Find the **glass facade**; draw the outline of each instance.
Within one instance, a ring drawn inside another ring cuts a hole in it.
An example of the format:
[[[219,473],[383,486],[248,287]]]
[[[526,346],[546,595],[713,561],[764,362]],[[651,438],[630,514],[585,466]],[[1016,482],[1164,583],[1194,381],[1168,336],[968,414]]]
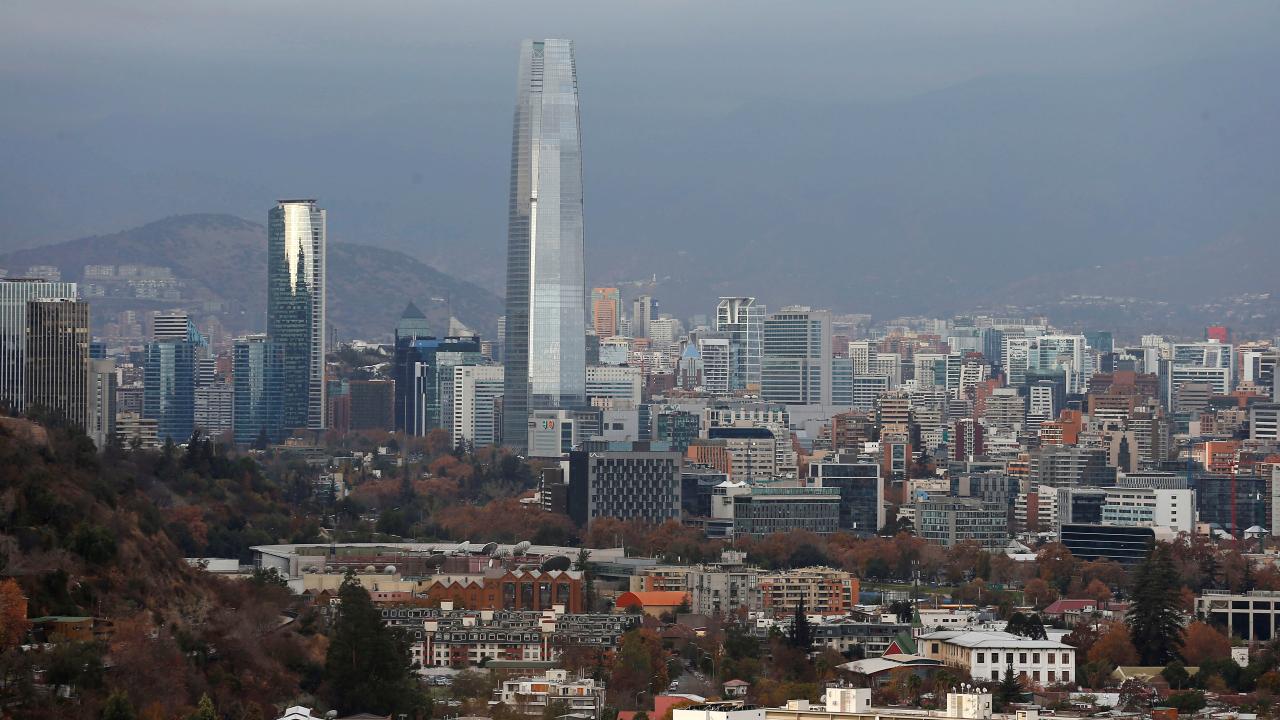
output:
[[[194,428],[194,405],[196,344],[186,341],[164,340],[147,343],[145,350],[144,379],[144,416],[157,421],[157,440],[172,439],[174,443],[186,443],[190,438]]]
[[[521,448],[526,444],[530,409],[577,408],[585,404],[585,365],[586,297],[583,244],[581,149],[576,70],[572,41],[550,39],[542,41],[525,40],[521,46],[516,105],[514,115],[510,190],[505,342],[504,443]]]
[[[325,378],[326,326],[325,278],[326,274],[326,211],[317,207],[315,200],[281,200],[268,214],[268,282],[267,335],[283,352],[282,385],[282,423],[285,428],[325,429],[327,408]]]
[[[453,417],[454,371],[456,367],[479,364],[482,360],[479,337],[450,337],[442,338],[407,336],[397,338],[394,359],[396,429],[417,436],[424,436],[432,429],[451,430]]]
[[[35,279],[0,280],[0,402],[10,408],[19,411],[25,409],[25,367],[27,332],[27,310],[29,301],[44,298],[66,298],[73,299],[77,297],[77,287],[75,283],[51,282]]]
[[[234,399],[233,421],[235,442],[239,445],[251,445],[265,432],[268,440],[275,443],[283,438],[281,393],[283,382],[283,354],[281,346],[261,336],[237,339],[233,351]]]
[[[761,369],[763,324],[766,311],[765,306],[756,302],[755,298],[745,297],[721,297],[717,306],[715,328],[717,332],[727,334],[730,339],[733,350],[731,377],[731,388],[737,390],[760,386],[761,381]]]

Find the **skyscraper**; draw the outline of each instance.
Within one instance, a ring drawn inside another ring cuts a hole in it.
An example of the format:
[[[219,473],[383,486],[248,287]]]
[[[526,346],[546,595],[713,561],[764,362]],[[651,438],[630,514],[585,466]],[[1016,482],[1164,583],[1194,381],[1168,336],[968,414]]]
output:
[[[29,301],[26,312],[25,403],[26,408],[40,407],[45,410],[61,413],[69,422],[88,432],[90,427],[89,307],[87,303],[69,299],[42,298]]]
[[[26,397],[25,389],[27,334],[27,314],[29,301],[41,298],[77,298],[77,287],[75,283],[50,282],[39,279],[10,279],[0,281],[0,404],[19,411],[25,409]]]
[[[509,207],[508,261],[506,302],[505,385],[503,404],[503,442],[518,449],[526,446],[530,409],[581,407],[585,401],[585,286],[580,125],[575,60],[571,40],[550,40],[522,42],[514,116]]]
[[[325,360],[326,348],[326,211],[317,207],[315,199],[280,200],[277,206],[269,211],[268,234],[268,301],[267,334],[283,354],[281,397],[283,427],[290,429],[304,428],[318,430],[325,428],[326,408]]]
[[[734,352],[734,365],[731,371],[731,389],[745,389],[759,386],[761,368],[763,324],[766,311],[765,306],[756,302],[755,298],[745,297],[721,297],[717,305],[715,331],[729,335]]]
[[[195,360],[196,344],[183,340],[156,340],[145,345],[144,378],[144,408],[143,417],[156,420],[158,439],[163,442],[167,438],[178,444],[186,442],[191,437],[194,427]]]
[[[611,337],[618,334],[618,330],[620,311],[620,297],[618,289],[613,287],[592,288],[592,318],[595,334],[601,338]]]

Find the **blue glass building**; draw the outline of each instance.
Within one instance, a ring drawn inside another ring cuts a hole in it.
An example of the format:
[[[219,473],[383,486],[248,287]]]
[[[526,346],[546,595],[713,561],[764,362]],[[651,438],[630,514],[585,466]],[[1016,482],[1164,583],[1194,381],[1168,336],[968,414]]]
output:
[[[277,442],[285,436],[282,420],[283,364],[283,348],[261,335],[241,338],[235,342],[233,351],[234,401],[234,438],[237,445],[251,445],[264,434],[270,442]]]

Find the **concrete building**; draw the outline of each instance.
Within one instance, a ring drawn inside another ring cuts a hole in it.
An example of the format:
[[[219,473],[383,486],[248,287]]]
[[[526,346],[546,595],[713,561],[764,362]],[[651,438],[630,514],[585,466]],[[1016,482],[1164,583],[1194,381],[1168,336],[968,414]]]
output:
[[[225,383],[217,383],[200,387],[194,389],[194,407],[193,418],[194,426],[209,437],[218,438],[234,431],[234,409],[235,391],[232,385]]]
[[[1266,643],[1279,636],[1277,632],[1280,628],[1280,592],[1270,591],[1252,591],[1245,593],[1234,593],[1223,590],[1205,590],[1195,601],[1195,614],[1231,637],[1250,642]]]
[[[500,686],[494,690],[494,698],[489,702],[491,706],[501,703],[521,714],[542,717],[546,709],[556,703],[562,704],[566,712],[572,715],[580,714],[594,718],[598,717],[604,705],[605,687],[591,678],[573,678],[565,669],[550,669],[541,677],[523,677],[504,680]]]
[[[87,431],[91,424],[91,401],[89,342],[89,304],[74,299],[38,298],[27,302],[24,347],[23,408],[42,408],[45,412],[61,414],[69,422]]]
[[[764,322],[761,375],[761,396],[764,401],[796,405],[818,404],[830,405],[832,396],[832,368],[831,317],[828,311],[816,311],[804,306],[791,306],[769,315]]]
[[[455,447],[460,446],[475,448],[498,445],[498,435],[501,425],[496,413],[504,387],[504,370],[502,366],[463,365],[454,367],[452,440]]]
[[[762,574],[759,578],[762,610],[771,617],[784,617],[795,613],[797,605],[803,603],[806,614],[819,615],[847,615],[857,603],[860,590],[859,580],[850,573],[826,567],[812,567],[779,572]]]
[[[1017,677],[1029,687],[1038,688],[1073,682],[1075,668],[1075,648],[1064,643],[1048,640],[1033,640],[1004,632],[962,631],[945,630],[922,634],[917,641],[919,653],[925,657],[940,660],[947,665],[961,669],[979,681],[999,681],[1009,666]]]
[[[619,322],[621,314],[621,302],[618,288],[610,287],[598,287],[591,290],[591,301],[592,325],[596,335],[602,339],[619,335]]]
[[[717,337],[701,336],[698,340],[697,348],[702,361],[702,390],[708,394],[715,396],[728,396],[732,389],[732,380],[734,361],[731,342],[727,336]]]
[[[764,536],[774,533],[802,529],[819,534],[832,534],[839,530],[840,492],[839,488],[807,487],[752,486],[748,492],[732,496],[734,535]]]
[[[624,366],[588,366],[586,370],[586,393],[588,401],[592,406],[604,408],[615,407],[636,407],[642,402],[643,386],[643,375],[640,368]]]
[[[977,498],[929,498],[922,500],[916,500],[915,507],[917,534],[923,539],[949,547],[965,541],[975,541],[989,550],[1003,549],[1008,543],[1008,507],[985,502]]]
[[[638,519],[657,524],[670,520],[679,520],[681,509],[681,455],[676,452],[649,451],[646,443],[635,443],[635,450],[595,452],[573,451],[569,456],[569,483],[567,503],[570,517],[585,528],[598,517],[613,517],[625,520]]]

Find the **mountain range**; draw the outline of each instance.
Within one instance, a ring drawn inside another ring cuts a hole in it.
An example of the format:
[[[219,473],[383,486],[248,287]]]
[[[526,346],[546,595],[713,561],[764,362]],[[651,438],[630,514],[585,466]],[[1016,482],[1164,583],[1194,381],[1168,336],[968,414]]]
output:
[[[225,213],[174,216],[128,230],[17,251],[0,256],[0,264],[13,276],[23,274],[30,266],[49,265],[59,268],[63,280],[84,282],[86,265],[140,265],[170,268],[181,285],[182,301],[113,297],[93,298],[95,327],[119,310],[186,308],[197,315],[214,312],[231,332],[261,331],[265,326],[266,296],[266,227]],[[422,310],[436,333],[447,333],[451,316],[487,337],[492,337],[503,305],[493,293],[444,273],[404,253],[379,247],[331,241],[328,247],[328,320],[340,338],[388,339],[400,314],[410,300]]]

